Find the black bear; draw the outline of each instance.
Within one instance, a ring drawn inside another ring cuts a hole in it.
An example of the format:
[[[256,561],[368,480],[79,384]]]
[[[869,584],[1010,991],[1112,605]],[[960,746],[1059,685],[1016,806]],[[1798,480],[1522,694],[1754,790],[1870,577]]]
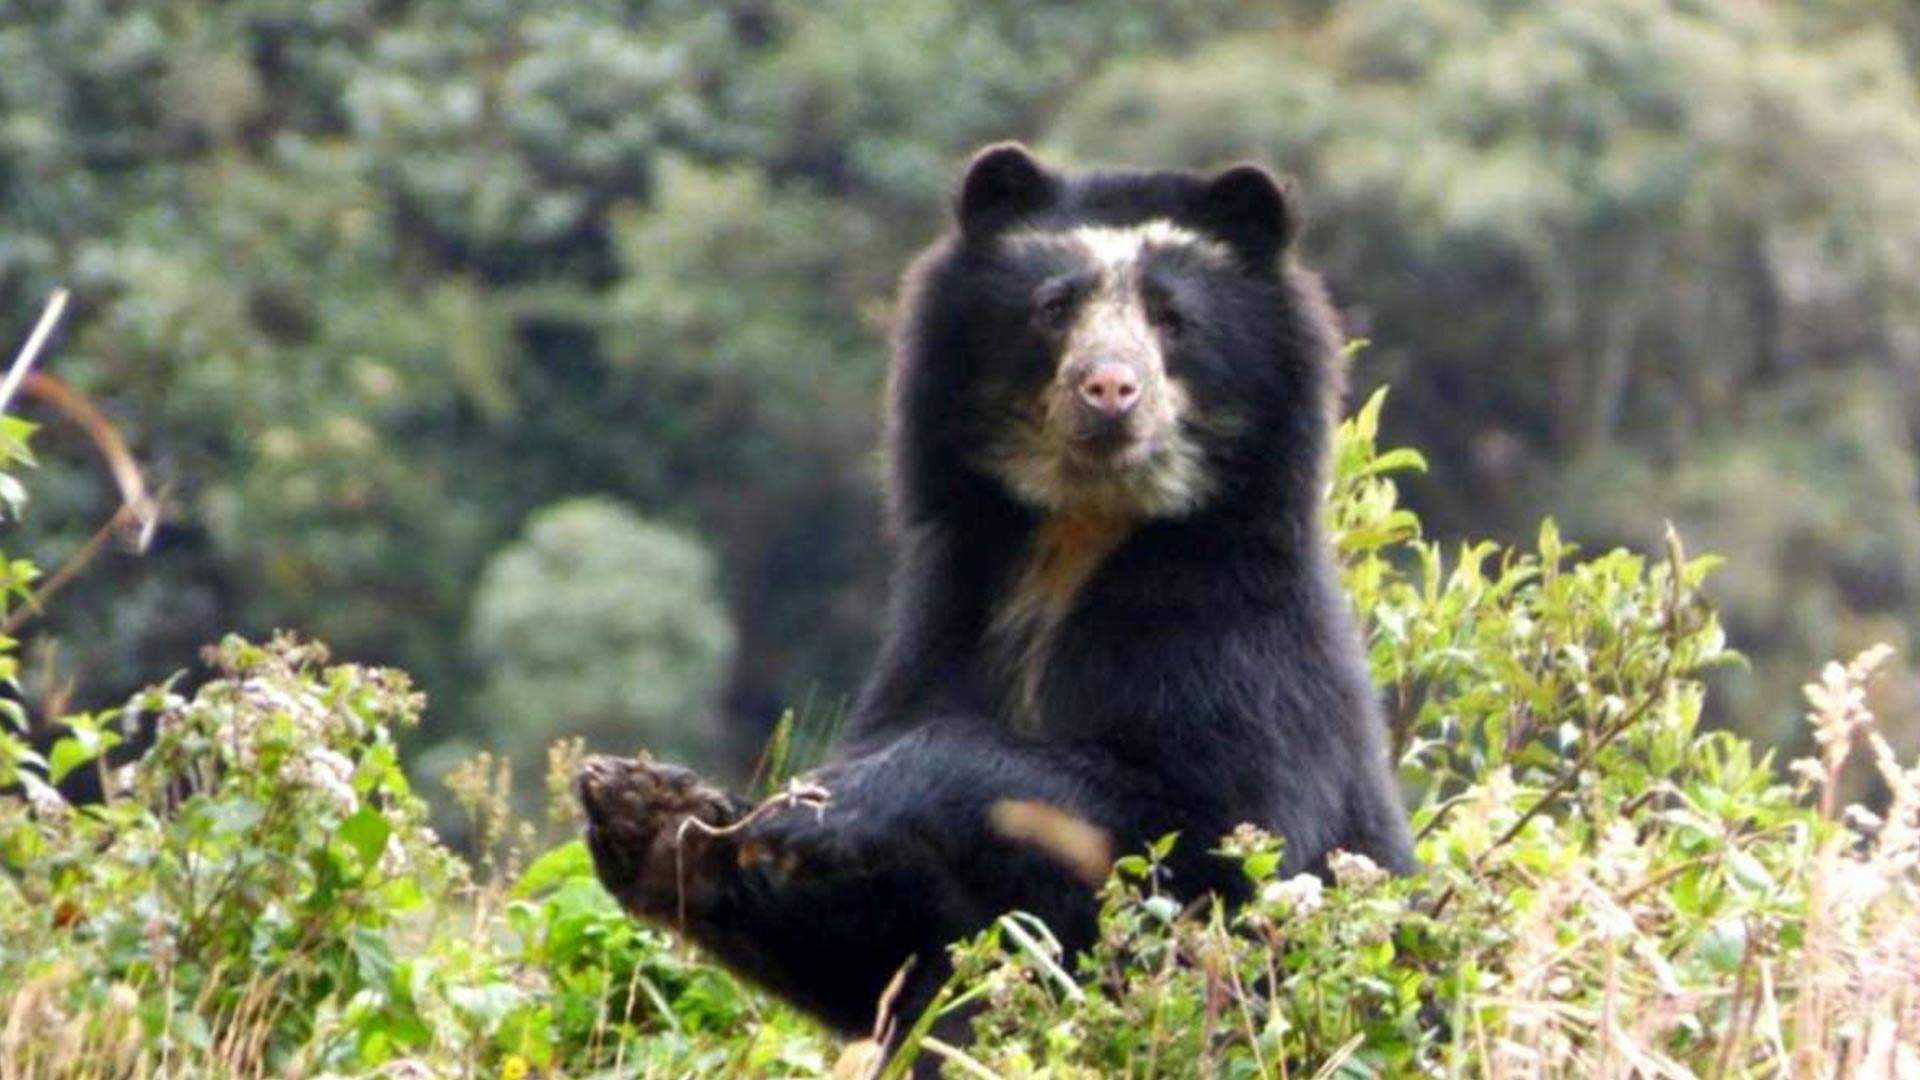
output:
[[[1393,871],[1412,868],[1411,845],[1363,652],[1320,520],[1332,417],[1342,385],[1339,333],[1319,280],[1288,257],[1298,218],[1290,193],[1261,168],[1242,165],[1209,177],[1183,172],[1053,172],[1010,143],[980,152],[961,182],[955,226],[906,275],[891,382],[888,442],[896,564],[885,646],[833,759],[788,795],[753,806],[669,765],[596,757],[578,778],[597,875],[630,912],[677,927],[733,967],[847,1032],[867,1031],[889,981],[912,959],[893,1012],[909,1023],[946,977],[946,947],[1014,908],[1042,917],[1071,949],[1091,943],[1102,858],[1180,834],[1165,868],[1177,894],[1245,892],[1238,866],[1210,850],[1243,821],[1284,837],[1284,870],[1320,870],[1334,848],[1365,854]],[[1062,845],[1057,825],[1098,842]]]

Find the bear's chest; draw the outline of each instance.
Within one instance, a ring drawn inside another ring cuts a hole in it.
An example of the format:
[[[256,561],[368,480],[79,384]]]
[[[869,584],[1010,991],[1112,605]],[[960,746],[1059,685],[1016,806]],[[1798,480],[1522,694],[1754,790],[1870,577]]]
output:
[[[1094,576],[1135,529],[1131,519],[1107,514],[1061,512],[1043,519],[1014,563],[994,603],[988,636],[991,652],[1007,706],[1022,725],[1037,726],[1045,676],[1060,631]]]

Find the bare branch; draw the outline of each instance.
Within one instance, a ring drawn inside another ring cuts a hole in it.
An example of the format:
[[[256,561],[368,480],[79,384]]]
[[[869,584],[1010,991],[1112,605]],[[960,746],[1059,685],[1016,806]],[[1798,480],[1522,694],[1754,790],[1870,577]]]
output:
[[[58,289],[53,293],[36,326],[0,385],[0,415],[3,415],[64,313],[69,297],[68,290]]]

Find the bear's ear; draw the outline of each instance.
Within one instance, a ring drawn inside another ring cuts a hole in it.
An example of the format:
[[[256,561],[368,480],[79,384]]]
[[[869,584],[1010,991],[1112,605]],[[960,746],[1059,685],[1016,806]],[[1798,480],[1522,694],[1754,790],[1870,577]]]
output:
[[[1040,165],[1020,143],[1004,142],[987,147],[976,154],[966,170],[957,203],[957,216],[962,232],[970,239],[979,239],[990,235],[1014,221],[1048,206],[1057,195],[1058,179]]]
[[[1227,169],[1211,179],[1202,192],[1197,209],[1204,228],[1228,242],[1250,264],[1261,268],[1269,265],[1291,243],[1297,231],[1299,215],[1291,184],[1280,181],[1262,166],[1243,164]]]

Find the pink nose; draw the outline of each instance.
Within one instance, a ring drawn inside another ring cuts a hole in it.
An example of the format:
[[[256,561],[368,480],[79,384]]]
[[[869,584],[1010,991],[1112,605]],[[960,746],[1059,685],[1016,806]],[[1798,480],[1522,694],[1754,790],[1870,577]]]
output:
[[[1078,386],[1078,394],[1083,402],[1098,413],[1114,418],[1122,416],[1132,408],[1140,397],[1140,384],[1132,370],[1125,364],[1113,361],[1102,361],[1096,363],[1082,378]]]

